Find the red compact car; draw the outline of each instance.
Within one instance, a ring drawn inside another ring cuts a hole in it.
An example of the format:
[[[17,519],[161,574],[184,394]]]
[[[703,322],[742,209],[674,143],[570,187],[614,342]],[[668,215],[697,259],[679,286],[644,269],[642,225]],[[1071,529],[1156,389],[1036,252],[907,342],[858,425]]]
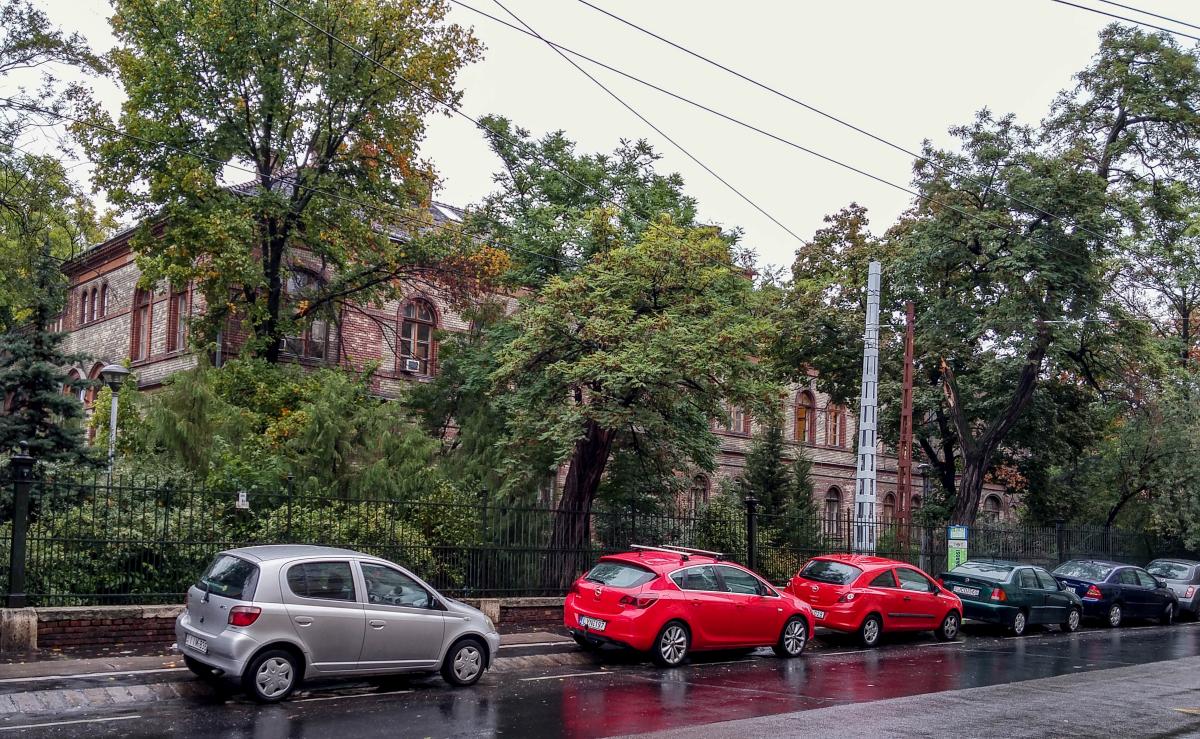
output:
[[[962,617],[961,600],[922,571],[906,563],[874,556],[832,554],[814,558],[805,564],[789,583],[787,590],[810,605],[817,626],[848,633],[858,633],[865,647],[874,647],[885,632],[933,630],[939,639],[952,640],[958,635]]]
[[[649,653],[658,665],[670,667],[680,665],[691,651],[771,646],[780,657],[800,656],[814,628],[811,608],[790,593],[778,591],[754,573],[711,552],[681,548],[637,546],[632,552],[602,557],[592,569],[574,583],[564,602],[564,625],[582,647],[591,649],[607,643]]]

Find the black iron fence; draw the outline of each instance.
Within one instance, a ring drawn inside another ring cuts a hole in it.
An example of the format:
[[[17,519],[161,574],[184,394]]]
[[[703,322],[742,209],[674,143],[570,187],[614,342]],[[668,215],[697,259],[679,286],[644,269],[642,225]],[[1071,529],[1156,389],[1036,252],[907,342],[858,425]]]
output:
[[[552,595],[562,593],[566,582],[605,553],[624,550],[634,543],[682,545],[725,552],[738,561],[751,564],[773,581],[784,582],[813,554],[852,551],[855,526],[874,526],[877,554],[911,562],[937,574],[947,562],[946,529],[941,526],[857,521],[843,515],[827,518],[757,512],[754,506],[715,505],[695,509],[600,507],[584,513],[537,506],[503,506],[484,500],[353,500],[298,494],[288,484],[277,490],[239,493],[124,480],[61,478],[33,479],[24,460],[17,458],[0,484],[5,506],[0,515],[0,586],[9,606],[177,602],[218,550],[251,544],[306,543],[343,547],[371,553],[408,565],[446,593],[461,596]],[[1072,557],[1101,557],[1142,563],[1165,550],[1163,543],[1146,534],[1102,528],[980,526],[969,529],[970,556],[1022,560],[1050,566]],[[563,530],[581,528],[584,538],[564,544]]]

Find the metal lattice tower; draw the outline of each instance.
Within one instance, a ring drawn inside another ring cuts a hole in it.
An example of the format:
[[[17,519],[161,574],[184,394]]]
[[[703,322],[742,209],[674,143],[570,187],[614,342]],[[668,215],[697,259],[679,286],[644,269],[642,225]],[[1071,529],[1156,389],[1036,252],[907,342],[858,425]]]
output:
[[[873,260],[869,265],[867,292],[867,305],[864,338],[864,353],[857,442],[858,446],[858,462],[856,474],[855,517],[853,549],[865,553],[874,553],[876,542],[875,517],[877,490],[876,466],[878,357],[879,343],[879,321],[881,266],[879,262]]]

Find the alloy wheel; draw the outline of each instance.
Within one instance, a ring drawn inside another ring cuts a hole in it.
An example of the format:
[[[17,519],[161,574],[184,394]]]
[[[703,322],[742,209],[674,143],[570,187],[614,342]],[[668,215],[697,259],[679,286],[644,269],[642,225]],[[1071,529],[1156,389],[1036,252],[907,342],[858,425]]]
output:
[[[1018,612],[1014,618],[1012,629],[1015,635],[1020,636],[1024,633],[1026,626],[1026,617],[1024,613]]]
[[[880,636],[880,625],[878,620],[871,618],[863,625],[863,641],[868,645],[874,645],[878,640]]]
[[[941,635],[943,639],[949,641],[954,639],[957,635],[959,628],[959,620],[956,612],[951,612],[946,617],[943,623],[941,631]]]
[[[1120,605],[1114,603],[1110,608],[1108,616],[1108,622],[1110,626],[1115,627],[1119,626],[1121,622],[1123,614]]]
[[[803,622],[799,620],[792,620],[786,625],[783,636],[783,645],[788,654],[795,655],[800,654],[804,649],[807,639],[807,630]]]
[[[1069,614],[1066,627],[1067,632],[1073,632],[1078,630],[1080,623],[1080,614],[1077,609],[1072,609]]]
[[[673,624],[663,631],[659,644],[659,650],[664,662],[671,665],[679,664],[687,653],[687,634],[679,624]]]
[[[259,666],[255,678],[256,685],[260,693],[267,698],[274,698],[287,692],[291,687],[294,677],[294,672],[292,666],[287,660],[280,657],[273,657],[266,660]]]
[[[473,644],[466,644],[456,653],[453,664],[453,670],[456,677],[465,683],[472,681],[478,675],[482,668],[482,656],[479,649]]]

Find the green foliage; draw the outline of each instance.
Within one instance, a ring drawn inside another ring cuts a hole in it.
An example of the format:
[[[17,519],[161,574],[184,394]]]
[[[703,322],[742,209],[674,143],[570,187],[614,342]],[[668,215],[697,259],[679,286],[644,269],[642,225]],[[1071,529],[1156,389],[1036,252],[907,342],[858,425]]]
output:
[[[744,492],[758,499],[759,511],[768,515],[781,513],[789,501],[790,485],[789,472],[783,458],[784,452],[782,418],[777,410],[760,419],[763,425],[754,439],[746,458],[745,469],[743,476]]]
[[[142,399],[137,386],[137,381],[131,376],[127,376],[118,392],[116,452],[121,455],[129,456],[138,453],[141,436],[139,432],[142,421],[140,410]],[[88,428],[94,430],[93,445],[98,454],[107,454],[111,412],[112,390],[105,383],[97,393],[94,402],[94,411],[87,423]]]
[[[747,543],[745,526],[746,514],[742,497],[736,487],[724,482],[718,492],[710,498],[710,502],[701,508],[696,517],[692,543],[696,547],[729,554],[736,558],[743,558],[747,549]]]

